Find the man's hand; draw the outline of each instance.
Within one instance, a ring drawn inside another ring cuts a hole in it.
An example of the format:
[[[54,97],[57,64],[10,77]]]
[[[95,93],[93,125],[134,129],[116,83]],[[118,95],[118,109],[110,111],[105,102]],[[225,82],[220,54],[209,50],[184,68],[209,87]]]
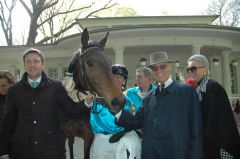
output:
[[[87,107],[91,107],[93,105],[93,101],[98,97],[96,95],[89,92],[87,92],[87,95],[85,99],[85,103]]]

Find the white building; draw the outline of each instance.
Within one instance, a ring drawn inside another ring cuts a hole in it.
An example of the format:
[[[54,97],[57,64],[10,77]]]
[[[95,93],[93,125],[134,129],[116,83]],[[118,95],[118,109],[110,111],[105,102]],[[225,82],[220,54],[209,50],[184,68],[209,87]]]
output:
[[[203,54],[210,60],[210,66],[211,76],[221,84],[223,85],[230,97],[240,97],[240,28],[218,26],[210,25],[218,16],[156,16],[152,17],[117,17],[109,18],[87,19],[79,19],[77,20],[81,28],[88,27],[90,35],[90,39],[101,40],[109,30],[110,36],[106,51],[113,63],[118,63],[125,64],[129,72],[128,86],[133,86],[135,79],[135,69],[140,66],[139,60],[143,57],[147,59],[146,64],[149,65],[149,55],[153,52],[166,51],[171,59],[177,61],[172,66],[172,74],[174,79],[176,77],[182,81],[187,78],[186,68],[187,66],[187,59],[194,54]],[[35,46],[46,54],[46,72],[49,76],[62,79],[66,70],[67,65],[73,54],[80,46],[81,33],[67,37],[53,45],[41,46]],[[2,46],[0,49],[0,69],[7,69],[12,71],[18,80],[24,71],[22,59],[22,53],[29,47],[23,46],[6,47]]]

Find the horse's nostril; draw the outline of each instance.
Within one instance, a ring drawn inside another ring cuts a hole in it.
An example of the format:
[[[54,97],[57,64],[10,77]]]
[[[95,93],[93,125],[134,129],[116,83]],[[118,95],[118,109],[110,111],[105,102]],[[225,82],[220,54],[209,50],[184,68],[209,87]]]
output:
[[[122,105],[121,104],[121,102],[118,98],[114,98],[111,102],[111,104],[113,107],[118,106]]]

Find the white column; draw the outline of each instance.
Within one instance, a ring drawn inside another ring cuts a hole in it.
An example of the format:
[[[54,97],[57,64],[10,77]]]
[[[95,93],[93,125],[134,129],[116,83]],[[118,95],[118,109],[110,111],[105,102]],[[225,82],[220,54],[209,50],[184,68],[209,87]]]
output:
[[[231,81],[230,76],[229,59],[230,51],[222,51],[223,63],[223,77],[222,75],[223,79],[223,86],[225,89],[229,97],[231,94]]]
[[[115,51],[115,62],[114,63],[120,64],[124,64],[124,47],[115,47],[113,48]]]
[[[20,72],[19,73],[19,81],[21,79],[23,74],[25,73],[25,69],[24,64],[22,60],[22,58],[19,62],[19,68],[18,68]]]
[[[192,55],[199,55],[200,53],[200,51],[202,47],[202,45],[192,45]]]

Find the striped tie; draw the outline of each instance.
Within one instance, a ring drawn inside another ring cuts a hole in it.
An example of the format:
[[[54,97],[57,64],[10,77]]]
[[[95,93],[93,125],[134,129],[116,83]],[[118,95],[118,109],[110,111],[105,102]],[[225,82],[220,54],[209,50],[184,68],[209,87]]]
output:
[[[36,88],[37,87],[39,83],[37,81],[33,81],[32,83],[31,81],[31,86],[32,88]]]

